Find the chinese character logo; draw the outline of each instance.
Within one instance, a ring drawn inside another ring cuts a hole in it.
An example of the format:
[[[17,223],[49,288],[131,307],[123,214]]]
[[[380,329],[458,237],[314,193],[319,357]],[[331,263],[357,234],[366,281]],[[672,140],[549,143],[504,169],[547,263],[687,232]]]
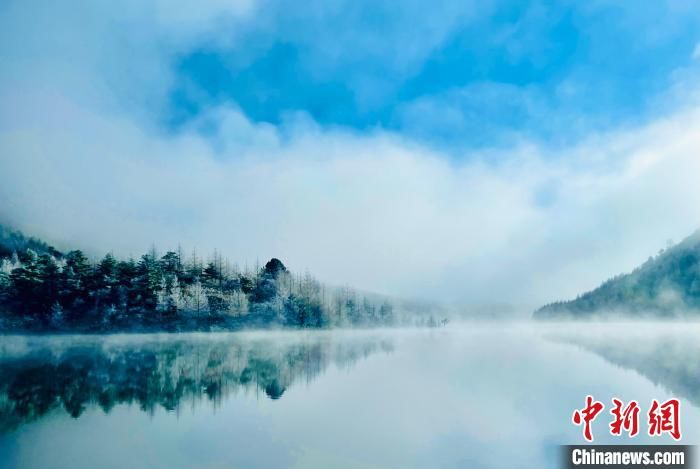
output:
[[[629,438],[637,435],[639,430],[639,407],[636,401],[631,401],[623,408],[624,403],[620,400],[616,398],[612,399],[614,406],[610,413],[614,416],[614,420],[610,425],[610,433],[613,435],[620,436],[623,430],[628,433]]]
[[[661,405],[655,398],[648,413],[649,431],[649,436],[659,436],[665,433],[670,434],[675,441],[681,440],[680,423],[680,402],[676,399],[671,399]]]
[[[589,442],[593,441],[591,426],[591,424],[602,410],[604,409],[604,405],[600,402],[594,400],[592,396],[588,395],[586,399],[586,406],[580,410],[575,410],[572,420],[575,425],[584,425],[584,438]]]
[[[680,418],[680,403],[678,399],[671,399],[661,404],[654,398],[647,414],[648,418],[648,435],[654,437],[667,434],[677,441],[681,439]],[[640,407],[637,401],[633,400],[626,404],[618,398],[613,398],[610,413],[614,418],[609,425],[610,435],[619,436],[624,432],[631,438],[636,436],[639,432],[639,421]],[[586,398],[585,408],[575,410],[572,417],[572,422],[578,426],[583,425],[583,436],[589,442],[593,442],[592,424],[605,407],[603,403],[596,400],[590,394]]]

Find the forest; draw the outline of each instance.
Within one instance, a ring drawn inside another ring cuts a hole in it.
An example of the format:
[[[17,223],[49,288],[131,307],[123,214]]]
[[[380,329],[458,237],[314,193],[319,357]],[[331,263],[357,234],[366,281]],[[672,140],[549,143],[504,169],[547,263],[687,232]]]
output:
[[[168,251],[161,255],[154,248],[137,259],[118,259],[111,253],[93,262],[80,249],[64,253],[34,238],[28,238],[17,232],[0,226],[0,330],[33,331],[77,331],[84,332],[146,330],[182,331],[187,330],[229,330],[254,327],[320,328],[393,325],[396,321],[394,308],[389,301],[359,294],[351,288],[327,287],[309,274],[295,275],[278,259],[273,258],[263,266],[241,271],[216,252],[206,260],[194,253],[186,257],[181,251]]]
[[[658,255],[649,257],[647,261],[630,273],[616,276],[606,281],[596,289],[585,293],[570,301],[559,301],[542,307],[533,314],[536,319],[572,318],[576,319],[618,316],[641,318],[697,318],[700,314],[700,230],[681,242],[659,251]]]

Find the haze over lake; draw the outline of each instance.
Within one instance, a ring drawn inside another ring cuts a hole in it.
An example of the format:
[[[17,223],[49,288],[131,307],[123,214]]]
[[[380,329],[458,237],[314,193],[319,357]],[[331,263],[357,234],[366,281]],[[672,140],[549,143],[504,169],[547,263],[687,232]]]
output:
[[[644,411],[651,399],[680,398],[683,444],[700,442],[700,370],[698,366],[700,325],[654,324],[565,325],[505,323],[456,325],[434,329],[274,332],[82,336],[6,336],[0,346],[0,462],[1,468],[42,467],[131,467],[404,467],[557,468],[559,445],[583,443],[581,429],[570,423],[572,411],[583,406],[587,393],[609,406],[611,397],[639,401]],[[607,411],[592,426],[597,444],[671,442],[668,437],[652,440],[644,430],[633,440],[609,436]]]

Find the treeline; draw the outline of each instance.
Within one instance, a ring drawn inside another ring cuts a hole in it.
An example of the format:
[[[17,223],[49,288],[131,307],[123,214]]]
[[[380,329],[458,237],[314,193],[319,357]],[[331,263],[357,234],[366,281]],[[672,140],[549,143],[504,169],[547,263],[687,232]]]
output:
[[[185,259],[181,252],[169,251],[161,256],[154,249],[137,259],[119,260],[109,253],[98,262],[92,262],[78,249],[64,255],[52,248],[39,253],[29,248],[0,259],[0,323],[2,329],[49,330],[121,330],[144,329],[187,330],[232,329],[244,327],[286,327],[319,328],[356,326],[392,325],[395,319],[392,305],[386,301],[374,301],[349,289],[327,288],[310,275],[292,275],[280,260],[272,259],[260,268],[240,272],[216,253],[206,262],[194,254]]]

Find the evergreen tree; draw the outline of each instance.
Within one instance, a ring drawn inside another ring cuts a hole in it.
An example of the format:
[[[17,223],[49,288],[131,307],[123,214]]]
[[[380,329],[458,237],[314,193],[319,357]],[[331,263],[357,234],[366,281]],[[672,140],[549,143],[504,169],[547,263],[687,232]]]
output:
[[[49,315],[52,306],[56,304],[59,300],[59,295],[61,284],[61,273],[54,257],[48,254],[42,254],[37,261],[37,267],[40,285],[41,285],[40,291],[37,292],[37,299],[41,313]]]
[[[158,295],[162,287],[162,270],[154,251],[142,256],[137,266],[137,274],[134,286],[136,294],[137,303],[146,311],[154,311],[158,303]]]
[[[26,315],[35,315],[41,307],[39,299],[41,295],[40,287],[41,281],[38,263],[38,257],[33,250],[28,249],[21,258],[21,265],[12,270],[10,277],[11,287],[13,291],[13,297],[19,309]]]
[[[179,253],[172,251],[168,251],[160,260],[162,275],[161,287],[159,293],[158,308],[163,312],[171,315],[177,312],[178,307],[182,302],[184,298],[180,287],[180,283],[179,279],[183,277],[183,272]]]
[[[97,266],[95,270],[95,274],[93,282],[95,289],[95,299],[96,307],[99,308],[102,306],[108,307],[120,304],[119,289],[119,273],[118,269],[119,265],[117,261],[112,254],[107,254]]]
[[[123,313],[127,313],[138,306],[138,293],[136,284],[136,280],[138,272],[137,264],[131,259],[127,261],[120,261],[117,266],[116,270],[117,282],[117,303],[118,307]]]
[[[61,280],[61,288],[60,295],[62,299],[62,303],[75,315],[77,319],[84,314],[88,307],[91,288],[90,280],[92,276],[92,267],[83,253],[79,250],[74,250],[69,252],[66,256],[65,261],[65,265],[62,271]]]

